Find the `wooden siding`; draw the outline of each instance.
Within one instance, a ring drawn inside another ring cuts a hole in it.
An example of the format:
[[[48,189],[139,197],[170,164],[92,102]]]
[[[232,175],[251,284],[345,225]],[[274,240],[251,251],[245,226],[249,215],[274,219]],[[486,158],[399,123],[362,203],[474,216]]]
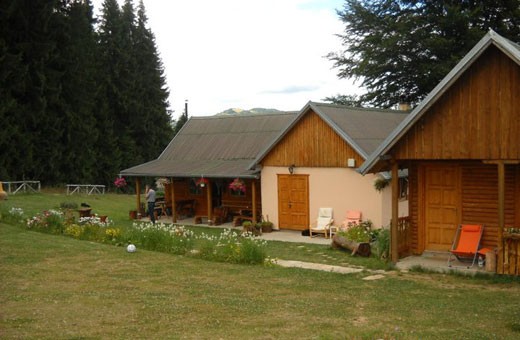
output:
[[[409,178],[409,192],[408,196],[409,204],[409,222],[411,230],[411,247],[412,253],[416,254],[420,254],[424,250],[424,246],[420,244],[420,236],[418,231],[419,221],[419,203],[418,196],[419,198],[418,171],[418,166],[415,164],[410,164],[408,170]]]
[[[498,174],[496,165],[476,164],[464,164],[462,167],[462,205],[462,223],[469,224],[484,224],[484,233],[482,242],[483,246],[490,248],[496,248],[498,240]],[[515,226],[515,215],[516,197],[515,193],[517,186],[517,174],[516,167],[512,166],[506,166],[505,189],[505,226]]]
[[[347,143],[325,122],[313,111],[309,111],[266,156],[262,162],[263,166],[289,166],[293,164],[299,167],[347,167],[347,159],[352,158],[356,159],[356,166],[360,166],[364,159]]]
[[[396,159],[430,159],[434,160],[447,159],[520,159],[520,95],[520,66],[506,56],[495,47],[490,47],[442,96],[406,134],[394,147],[392,153]]]
[[[460,224],[483,224],[485,229],[482,241],[482,246],[494,249],[498,246],[498,173],[496,165],[472,161],[465,162],[436,162],[440,164],[450,164],[461,169],[460,214]],[[421,200],[424,200],[424,172],[420,162],[413,162],[409,167],[409,211],[411,231],[411,243],[412,251],[416,254],[421,254],[425,249],[424,242],[426,229],[423,209],[425,205],[421,205]],[[506,190],[505,197],[505,227],[520,227],[520,166],[508,165],[505,168],[505,186]]]

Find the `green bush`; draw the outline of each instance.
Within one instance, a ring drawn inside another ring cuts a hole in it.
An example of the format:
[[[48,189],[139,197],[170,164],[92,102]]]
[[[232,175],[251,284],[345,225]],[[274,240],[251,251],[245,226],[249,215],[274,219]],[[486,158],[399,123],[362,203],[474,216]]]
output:
[[[375,235],[375,239],[373,243],[374,247],[374,251],[377,257],[383,259],[388,259],[390,248],[390,230],[387,228],[383,228],[376,231],[374,237]]]
[[[369,242],[373,239],[372,222],[369,220],[363,221],[358,224],[351,225],[345,230],[338,232],[338,234],[350,240],[360,243]]]

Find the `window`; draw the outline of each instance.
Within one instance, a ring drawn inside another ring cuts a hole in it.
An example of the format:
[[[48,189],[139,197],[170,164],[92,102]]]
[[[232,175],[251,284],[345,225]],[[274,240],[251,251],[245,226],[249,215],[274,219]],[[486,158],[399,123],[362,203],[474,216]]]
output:
[[[408,178],[406,177],[402,177],[404,178],[399,178],[399,199],[404,200],[408,199]]]

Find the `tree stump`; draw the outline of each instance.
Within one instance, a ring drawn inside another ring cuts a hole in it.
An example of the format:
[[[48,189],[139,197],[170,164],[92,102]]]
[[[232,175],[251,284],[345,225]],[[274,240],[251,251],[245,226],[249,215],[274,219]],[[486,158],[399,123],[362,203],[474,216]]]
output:
[[[352,251],[351,255],[359,255],[364,257],[368,257],[371,255],[371,251],[370,244],[366,242],[359,243],[345,238],[345,237],[335,234],[332,240],[332,247],[336,249],[342,248]]]

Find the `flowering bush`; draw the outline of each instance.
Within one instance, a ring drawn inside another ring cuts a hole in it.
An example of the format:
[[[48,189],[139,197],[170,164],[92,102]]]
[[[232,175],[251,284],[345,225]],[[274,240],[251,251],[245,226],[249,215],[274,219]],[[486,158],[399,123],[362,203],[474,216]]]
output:
[[[64,230],[64,214],[60,211],[51,209],[46,211],[31,218],[27,220],[26,226],[30,229],[34,229],[55,234],[62,234]]]
[[[115,179],[114,184],[117,188],[122,188],[126,186],[127,184],[127,183],[124,177],[119,177]]]
[[[235,178],[229,185],[229,189],[235,191],[239,191],[243,193],[247,192],[246,191],[246,186],[244,182],[238,178]]]

